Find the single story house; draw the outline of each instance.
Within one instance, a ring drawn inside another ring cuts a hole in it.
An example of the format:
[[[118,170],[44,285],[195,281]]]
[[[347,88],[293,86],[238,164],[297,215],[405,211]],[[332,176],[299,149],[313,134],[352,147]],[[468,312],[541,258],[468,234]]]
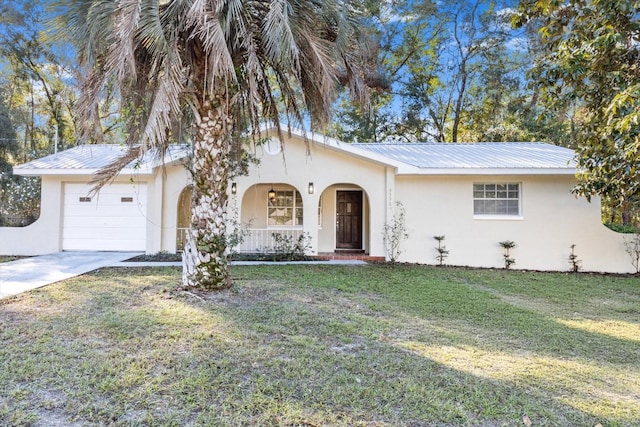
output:
[[[569,271],[569,256],[572,244],[584,271],[634,272],[622,236],[602,226],[599,198],[588,201],[572,194],[576,169],[573,150],[542,143],[486,143],[464,144],[420,143],[347,144],[321,135],[294,131],[288,134],[283,144],[274,136],[254,149],[260,164],[250,166],[249,175],[234,177],[229,187],[229,213],[246,228],[244,241],[236,250],[253,253],[272,246],[275,232],[295,239],[302,234],[308,236],[310,256],[348,251],[389,259],[384,236],[385,225],[394,223],[402,206],[407,237],[400,240],[400,262],[437,264],[434,236],[445,236],[447,264],[499,268],[504,266],[503,251],[498,242],[510,240],[518,246],[510,251],[516,268]],[[173,146],[166,155],[164,168],[151,159],[143,159],[123,170],[116,179],[94,196],[88,183],[94,173],[123,152],[118,145],[83,145],[14,167],[14,174],[42,177],[41,218],[25,228],[0,228],[0,254],[26,255],[85,250],[167,252],[173,253],[181,249],[189,219],[190,177],[183,163],[189,152],[185,146]]]

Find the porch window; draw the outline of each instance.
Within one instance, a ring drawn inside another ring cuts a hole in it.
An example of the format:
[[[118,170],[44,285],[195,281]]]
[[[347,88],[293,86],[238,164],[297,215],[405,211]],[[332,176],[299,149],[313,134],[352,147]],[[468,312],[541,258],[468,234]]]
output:
[[[268,199],[268,217],[267,224],[270,226],[299,226],[303,225],[303,204],[301,194],[295,190],[276,190],[274,199]]]
[[[520,216],[520,183],[475,183],[473,186],[473,193],[474,215],[481,216]]]

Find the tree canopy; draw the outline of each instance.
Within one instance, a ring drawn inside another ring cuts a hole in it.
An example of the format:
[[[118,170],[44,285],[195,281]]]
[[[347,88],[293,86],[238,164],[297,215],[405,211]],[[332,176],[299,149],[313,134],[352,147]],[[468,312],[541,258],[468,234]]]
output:
[[[564,2],[548,0],[524,0],[521,6],[521,15],[516,23],[536,22],[540,29],[543,50],[530,74],[533,84],[540,88],[542,100],[549,111],[574,110],[578,156],[579,178],[576,192],[589,197],[596,194],[601,195],[615,207],[624,207],[640,200],[640,14],[640,1],[590,0],[571,0]]]
[[[73,111],[76,93],[68,66],[52,42],[46,30],[45,10],[39,0],[15,0],[0,3],[0,222],[6,222],[6,217],[18,218],[20,224],[36,219],[39,206],[39,181],[35,178],[24,178],[13,176],[12,166],[39,156],[54,153],[56,141],[60,150],[75,144],[75,125]]]
[[[380,44],[380,62],[388,78],[390,91],[375,94],[369,114],[363,114],[347,102],[342,102],[340,115],[334,126],[336,136],[347,141],[372,142],[391,140],[407,142],[424,141],[454,142],[534,140],[568,145],[568,127],[565,118],[551,115],[540,117],[536,91],[527,87],[526,69],[530,67],[536,51],[537,34],[529,26],[514,30],[510,22],[516,11],[506,2],[502,4],[485,0],[472,0],[458,3],[434,2],[427,0],[398,0],[390,2],[372,0],[367,3],[372,31]]]

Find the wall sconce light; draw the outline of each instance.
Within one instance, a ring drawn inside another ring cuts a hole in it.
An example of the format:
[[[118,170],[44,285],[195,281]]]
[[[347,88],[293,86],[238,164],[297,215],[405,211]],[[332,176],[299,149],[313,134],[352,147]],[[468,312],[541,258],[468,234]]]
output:
[[[235,195],[237,192],[237,186],[235,182],[234,181],[231,185],[231,194]]]
[[[268,196],[269,200],[273,203],[276,197],[276,193],[274,189],[272,187],[268,192]]]
[[[308,185],[308,192],[309,194],[313,194],[314,192],[314,186],[313,182],[309,182]]]

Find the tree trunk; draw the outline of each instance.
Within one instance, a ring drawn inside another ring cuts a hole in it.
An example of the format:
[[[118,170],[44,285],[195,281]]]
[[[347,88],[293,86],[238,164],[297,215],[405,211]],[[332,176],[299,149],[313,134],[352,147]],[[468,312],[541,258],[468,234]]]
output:
[[[33,83],[30,83],[31,106],[31,116],[30,121],[31,119],[30,128],[30,143],[31,153],[35,152],[36,148],[35,141],[35,103],[34,94]]]
[[[463,61],[461,68],[461,76],[460,92],[459,92],[454,111],[454,120],[452,128],[452,142],[456,143],[458,140],[459,125],[461,120],[462,109],[464,96],[466,89],[467,77],[468,75],[466,69],[466,61]]]
[[[194,142],[192,163],[193,189],[191,224],[183,254],[183,285],[200,287],[211,290],[227,288],[231,285],[226,254],[226,222],[228,163],[230,144],[228,130],[231,126],[224,98],[222,95],[212,98],[207,96],[200,106],[200,120],[198,124]]]
[[[621,215],[622,225],[625,226],[631,225],[632,223],[631,218],[632,220],[631,209],[631,203],[627,201],[626,201],[622,204],[621,209]]]

